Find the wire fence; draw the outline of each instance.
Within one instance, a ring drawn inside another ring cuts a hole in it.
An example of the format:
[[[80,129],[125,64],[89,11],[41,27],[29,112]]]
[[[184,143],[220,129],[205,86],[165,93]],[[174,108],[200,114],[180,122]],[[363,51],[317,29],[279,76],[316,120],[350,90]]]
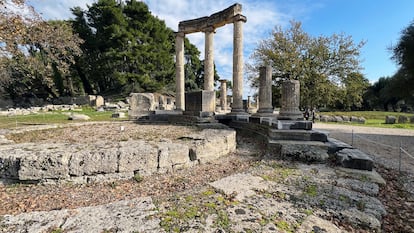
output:
[[[399,151],[399,160],[398,162],[399,172],[401,175],[401,170],[402,160],[403,154],[411,159],[413,159],[414,161],[414,155],[411,155],[407,150],[403,148],[402,143],[401,141],[400,144],[398,147],[382,143],[377,142],[368,138],[364,137],[354,133],[354,130],[352,130],[352,134],[351,145],[352,147],[354,143],[354,137],[361,139],[373,144],[378,145],[382,147],[388,148]]]

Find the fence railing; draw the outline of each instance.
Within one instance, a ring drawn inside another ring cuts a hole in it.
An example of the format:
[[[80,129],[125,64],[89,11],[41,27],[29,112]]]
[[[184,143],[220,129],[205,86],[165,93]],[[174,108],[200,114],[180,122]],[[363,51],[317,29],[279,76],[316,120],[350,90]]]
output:
[[[414,160],[414,156],[409,153],[406,149],[404,149],[401,141],[399,147],[394,146],[382,143],[379,143],[375,141],[365,137],[359,135],[354,133],[354,130],[352,130],[351,146],[353,146],[354,142],[354,137],[357,137],[368,142],[384,147],[399,151],[399,159],[398,163],[399,171],[400,175],[401,173],[402,158],[403,154]]]

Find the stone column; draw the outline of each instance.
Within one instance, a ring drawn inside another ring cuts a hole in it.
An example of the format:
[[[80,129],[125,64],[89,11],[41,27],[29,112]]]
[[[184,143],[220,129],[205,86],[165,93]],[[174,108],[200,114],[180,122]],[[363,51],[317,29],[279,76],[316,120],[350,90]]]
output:
[[[204,31],[205,33],[205,50],[204,71],[204,90],[210,91],[214,91],[214,34],[215,32],[213,27],[209,27]]]
[[[232,113],[245,113],[243,106],[243,47],[243,25],[246,21],[246,17],[242,15],[237,15],[234,17],[234,21],[233,56],[233,90],[232,88],[233,96]]]
[[[273,113],[272,98],[272,67],[269,65],[262,67],[259,68],[259,96],[260,102],[259,104],[257,113]]]
[[[300,82],[297,80],[287,80],[282,82],[281,98],[281,102],[282,102],[280,111],[278,119],[295,120],[303,120],[303,116],[301,111],[299,110],[300,100]]]
[[[220,100],[221,110],[226,111],[227,109],[227,80],[220,80],[221,85],[220,90]]]
[[[181,32],[177,32],[179,33],[176,33],[176,109],[179,110],[184,111],[185,109],[185,85],[184,78],[185,74],[184,69],[184,40],[185,34]]]

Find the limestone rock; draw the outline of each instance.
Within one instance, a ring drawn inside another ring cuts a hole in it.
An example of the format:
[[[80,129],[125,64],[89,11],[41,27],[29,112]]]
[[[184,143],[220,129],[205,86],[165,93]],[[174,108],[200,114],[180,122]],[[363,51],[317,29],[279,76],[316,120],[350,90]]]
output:
[[[149,175],[157,171],[158,163],[157,159],[158,159],[158,149],[147,142],[142,140],[138,140],[136,141],[128,141],[120,142],[119,151],[119,172],[136,171],[143,175]]]
[[[296,231],[298,233],[319,232],[340,233],[346,232],[347,231],[343,231],[336,226],[331,222],[318,217],[313,215],[311,215],[307,217]]]
[[[399,116],[398,117],[398,123],[401,124],[409,122],[408,121],[408,117],[406,116],[401,115]]]
[[[372,171],[373,165],[373,160],[367,155],[363,152],[357,149],[345,149],[338,151],[336,154],[337,162],[342,166],[346,168],[351,168],[355,169]]]
[[[70,159],[69,167],[69,171],[70,175],[74,176],[93,175],[98,174],[115,173],[118,169],[118,154],[116,148],[97,148],[93,150],[83,150],[73,154]]]
[[[395,124],[396,122],[396,117],[394,116],[386,116],[385,123],[388,124]]]
[[[236,194],[236,199],[241,201],[250,196],[254,195],[256,190],[265,190],[268,188],[268,184],[266,182],[263,178],[256,176],[250,174],[241,173],[232,175],[208,184],[226,195],[231,195]]]
[[[156,214],[155,206],[149,196],[136,199],[116,202],[105,205],[78,208],[73,210],[56,210],[48,212],[37,212],[25,213],[14,216],[10,215],[5,215],[0,223],[5,232],[14,232],[18,233],[29,232],[49,232],[55,229],[59,229],[63,232],[103,232],[115,230],[119,232],[164,232],[159,225],[160,220],[156,218],[149,218],[149,216]]]
[[[54,179],[64,179],[68,178],[69,174],[69,165],[70,154],[65,149],[61,147],[53,148],[57,146],[51,145],[46,145],[46,148],[42,150],[39,150],[27,156],[22,157],[20,161],[20,167],[18,172],[18,176],[19,180],[31,180]]]
[[[187,145],[178,144],[176,143],[162,142],[158,144],[158,171],[163,172],[170,171],[174,171],[174,169],[183,167],[187,166],[190,162],[189,151],[189,149]]]
[[[68,120],[90,120],[90,117],[86,115],[77,113],[73,113],[69,115]]]

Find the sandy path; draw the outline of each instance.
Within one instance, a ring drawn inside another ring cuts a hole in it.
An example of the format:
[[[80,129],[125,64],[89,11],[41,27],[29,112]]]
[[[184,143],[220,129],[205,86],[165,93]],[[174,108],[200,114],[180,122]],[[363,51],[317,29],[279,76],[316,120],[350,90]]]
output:
[[[312,126],[316,130],[324,131],[329,133],[329,136],[353,145],[355,147],[367,153],[377,162],[382,164],[387,167],[397,169],[399,168],[400,146],[409,154],[402,152],[401,155],[401,169],[414,174],[414,130],[381,128],[348,125],[316,123]],[[354,135],[352,140],[352,131]]]

